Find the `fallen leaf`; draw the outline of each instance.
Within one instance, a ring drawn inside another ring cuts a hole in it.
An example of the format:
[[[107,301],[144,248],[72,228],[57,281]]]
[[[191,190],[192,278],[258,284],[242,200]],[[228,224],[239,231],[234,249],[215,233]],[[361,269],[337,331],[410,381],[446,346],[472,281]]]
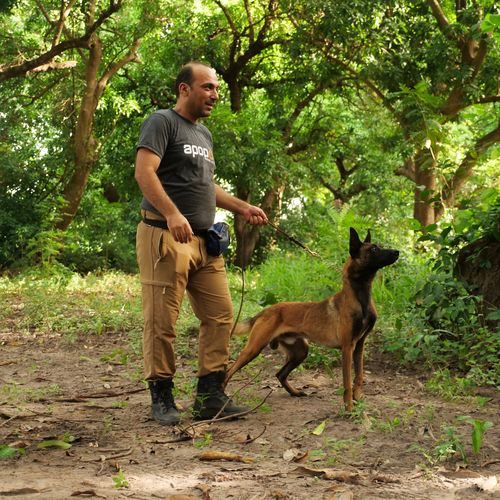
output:
[[[199,498],[198,496],[179,494],[173,494],[175,495],[170,495],[165,498],[165,500],[199,500]]]
[[[210,495],[210,491],[211,489],[209,485],[202,483],[199,484],[194,487],[199,490],[202,494],[202,498],[205,500],[210,500],[211,496]]]
[[[39,443],[38,442],[37,448],[44,448],[55,447],[63,449],[68,449],[72,446],[71,444],[64,441],[58,440],[46,440]]]
[[[359,473],[352,472],[340,470],[330,469],[313,469],[302,466],[297,468],[292,472],[294,472],[311,476],[318,477],[329,480],[334,480],[349,483],[356,484],[360,482],[360,477]]]
[[[313,435],[320,436],[324,431],[326,427],[326,420],[325,420],[321,422],[312,432]]]
[[[365,413],[363,413],[362,418],[362,426],[363,430],[368,431],[370,431],[373,425],[372,421],[369,416]]]
[[[283,459],[287,461],[292,461],[299,452],[300,454],[300,451],[296,448],[292,448],[285,450],[283,453]]]
[[[48,490],[40,490],[32,488],[26,487],[25,488],[21,488],[12,490],[0,490],[0,496],[11,496],[24,495],[40,493]]]
[[[496,476],[491,476],[487,478],[482,478],[475,480],[475,483],[480,490],[487,491],[492,491],[496,489],[497,487],[498,482]]]
[[[270,441],[264,438],[259,438],[255,440],[255,444],[256,443],[260,445],[269,445],[270,443]]]
[[[308,455],[308,451],[302,451],[296,448],[291,448],[284,451],[283,455],[283,459],[289,462],[293,461],[295,463],[303,461]]]
[[[376,473],[370,476],[370,480],[373,482],[390,483],[398,483],[402,482],[398,479],[384,474]]]
[[[253,463],[255,458],[248,457],[244,457],[244,456],[229,452],[213,451],[205,451],[199,455],[199,459],[203,461],[211,461],[220,460],[233,461],[245,463]]]
[[[352,491],[348,489],[343,486],[338,485],[334,485],[326,490],[329,494],[325,498],[325,500],[352,500],[354,497]]]
[[[98,494],[93,490],[83,490],[81,491],[77,491],[73,492],[70,496],[73,497],[80,496],[93,498],[97,497],[98,498],[107,498],[106,496]]]

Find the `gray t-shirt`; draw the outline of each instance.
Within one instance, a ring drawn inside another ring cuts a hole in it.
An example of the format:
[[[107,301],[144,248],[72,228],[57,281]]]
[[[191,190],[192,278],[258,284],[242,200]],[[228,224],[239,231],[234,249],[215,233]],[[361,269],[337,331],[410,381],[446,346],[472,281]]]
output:
[[[204,125],[193,123],[185,119],[172,109],[155,111],[141,126],[137,148],[146,148],[158,155],[161,159],[157,174],[166,192],[180,211],[189,222],[193,230],[207,229],[213,224],[216,206],[214,178],[215,163],[213,153],[213,143],[211,133]],[[141,208],[159,213],[147,199],[143,198]]]

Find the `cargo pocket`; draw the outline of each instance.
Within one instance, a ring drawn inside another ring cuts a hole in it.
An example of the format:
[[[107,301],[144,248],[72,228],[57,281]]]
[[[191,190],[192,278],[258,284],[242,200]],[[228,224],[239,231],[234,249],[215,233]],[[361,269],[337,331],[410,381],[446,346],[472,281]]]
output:
[[[159,262],[161,262],[165,260],[168,253],[169,245],[168,239],[169,241],[168,233],[166,230],[162,230],[159,237],[156,250],[157,256],[155,260],[155,266],[154,264],[155,270]]]
[[[149,226],[141,222],[138,227],[137,236],[137,253],[141,283],[147,285],[166,286],[172,282],[172,278],[169,263],[171,251],[169,236],[167,231]]]

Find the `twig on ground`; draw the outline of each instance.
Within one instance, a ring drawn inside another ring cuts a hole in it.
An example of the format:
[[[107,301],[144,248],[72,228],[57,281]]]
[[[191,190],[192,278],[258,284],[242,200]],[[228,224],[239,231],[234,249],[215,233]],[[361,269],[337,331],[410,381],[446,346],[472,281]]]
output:
[[[262,406],[272,393],[274,389],[271,389],[265,397],[256,405],[250,409],[242,412],[229,415],[222,417],[214,418],[207,420],[200,421],[192,424],[186,427],[177,426],[181,432],[189,436],[193,439],[195,438],[195,433],[190,431],[201,425],[211,424],[217,422],[238,418],[246,415],[251,413],[257,409]]]
[[[500,463],[500,459],[494,459],[492,460],[491,460],[484,462],[479,465],[482,467],[486,467],[490,465],[497,464],[495,463]]]
[[[15,416],[12,416],[6,420],[4,422],[0,423],[0,427],[1,427],[7,424],[14,419],[17,418],[17,415],[13,415]]]
[[[86,400],[87,399],[95,399],[102,398],[115,397],[124,395],[128,394],[132,394],[145,391],[146,389],[144,386],[143,388],[139,388],[121,391],[115,392],[103,392],[99,393],[78,395],[72,398],[60,398],[52,400],[56,402],[61,402],[78,403]]]
[[[264,425],[264,427],[261,433],[256,436],[252,438],[247,435],[247,439],[237,442],[239,444],[249,444],[253,442],[257,439],[261,437],[266,431],[268,426]],[[230,441],[222,440],[218,439],[217,441],[223,443],[230,444],[232,444],[236,443],[234,441]],[[228,438],[232,438],[231,437],[236,434],[234,432],[233,435],[228,436]]]
[[[133,449],[131,448],[116,454],[108,456],[102,455],[99,456],[99,458],[85,459],[80,459],[81,462],[89,463],[94,462],[105,462],[109,460],[112,460],[124,457],[129,455],[132,454]]]

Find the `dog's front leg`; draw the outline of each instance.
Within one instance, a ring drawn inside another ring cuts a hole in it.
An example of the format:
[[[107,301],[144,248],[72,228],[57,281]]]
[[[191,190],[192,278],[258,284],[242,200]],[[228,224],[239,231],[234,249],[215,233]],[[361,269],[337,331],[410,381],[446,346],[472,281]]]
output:
[[[343,378],[344,394],[343,401],[344,399],[345,409],[349,412],[351,412],[353,407],[353,399],[352,376],[352,363],[354,346],[350,343],[342,348],[342,368]]]

